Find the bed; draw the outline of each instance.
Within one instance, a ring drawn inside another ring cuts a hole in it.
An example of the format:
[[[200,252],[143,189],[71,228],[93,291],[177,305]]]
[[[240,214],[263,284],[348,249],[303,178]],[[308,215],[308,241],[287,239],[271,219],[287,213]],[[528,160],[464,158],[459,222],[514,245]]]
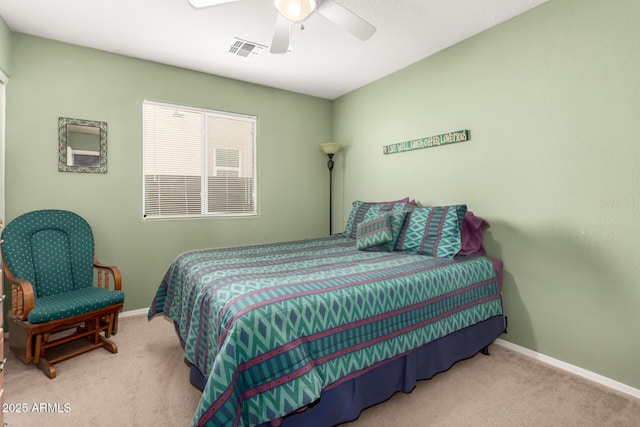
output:
[[[150,308],[149,318],[162,313],[173,321],[191,371],[191,382],[204,392],[192,423],[199,426],[331,426],[356,418],[362,409],[385,400],[397,391],[410,392],[418,379],[425,379],[486,348],[505,328],[501,294],[501,262],[485,255],[480,243],[476,250],[464,250],[464,227],[469,216],[465,205],[446,206],[441,213],[434,208],[421,208],[403,202],[355,203],[343,233],[329,237],[231,248],[196,250],[180,254],[168,268]],[[425,230],[420,238],[411,235],[421,226]],[[454,240],[447,233],[454,230]]]

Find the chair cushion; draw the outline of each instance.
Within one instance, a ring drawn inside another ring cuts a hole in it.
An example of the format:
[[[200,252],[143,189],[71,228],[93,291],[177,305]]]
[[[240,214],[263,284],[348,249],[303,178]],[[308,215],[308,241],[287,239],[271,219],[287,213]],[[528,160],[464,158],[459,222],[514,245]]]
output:
[[[94,244],[93,235],[89,224],[82,218],[73,212],[61,210],[40,210],[26,213],[12,220],[2,232],[3,246],[3,253],[10,269],[17,276],[32,283],[36,298],[47,296],[93,285],[93,266]]]
[[[31,236],[31,257],[35,275],[36,287],[39,297],[44,296],[67,292],[73,290],[74,286],[73,278],[70,259],[70,253],[69,240],[66,234],[59,230],[48,229],[36,232]]]
[[[120,291],[113,291],[95,287],[86,287],[54,295],[37,298],[35,300],[35,307],[28,315],[28,321],[31,323],[41,323],[61,319],[78,315],[119,303],[124,302],[125,294]]]

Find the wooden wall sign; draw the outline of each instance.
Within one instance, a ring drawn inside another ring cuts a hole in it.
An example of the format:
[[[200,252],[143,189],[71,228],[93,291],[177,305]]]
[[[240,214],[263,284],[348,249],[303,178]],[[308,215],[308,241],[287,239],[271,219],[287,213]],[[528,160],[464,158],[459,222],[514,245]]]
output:
[[[437,146],[461,142],[469,140],[469,130],[461,130],[459,131],[451,132],[443,134],[422,138],[414,140],[387,145],[383,147],[383,154],[391,154]]]

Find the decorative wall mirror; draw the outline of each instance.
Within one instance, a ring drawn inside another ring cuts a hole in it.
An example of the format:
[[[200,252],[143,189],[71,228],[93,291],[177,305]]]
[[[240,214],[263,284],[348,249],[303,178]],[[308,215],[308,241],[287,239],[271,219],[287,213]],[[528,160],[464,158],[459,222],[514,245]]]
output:
[[[58,129],[59,171],[68,172],[107,173],[107,123],[97,121],[59,117]]]

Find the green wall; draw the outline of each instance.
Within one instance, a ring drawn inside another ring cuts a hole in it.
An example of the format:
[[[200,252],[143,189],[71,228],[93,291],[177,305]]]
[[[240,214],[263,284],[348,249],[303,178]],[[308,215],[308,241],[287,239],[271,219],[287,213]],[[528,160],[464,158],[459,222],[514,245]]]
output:
[[[168,265],[179,253],[190,249],[225,246],[322,236],[328,232],[328,173],[325,156],[317,145],[330,139],[332,121],[330,101],[273,89],[21,34],[13,33],[12,75],[7,90],[6,169],[6,221],[28,211],[43,208],[57,208],[73,210],[86,218],[93,227],[98,255],[102,262],[116,265],[121,269],[126,296],[125,311],[148,307]],[[171,102],[258,116],[258,145],[257,150],[259,209],[258,218],[142,221],[141,120],[143,99]],[[108,172],[104,174],[86,174],[58,172],[57,125],[59,116],[108,122]]]
[[[335,170],[341,201],[336,209],[337,222],[344,222],[353,200],[412,196],[425,205],[467,203],[470,209],[490,222],[486,245],[490,253],[505,260],[504,301],[509,320],[509,332],[504,339],[640,389],[640,263],[637,258],[640,233],[640,83],[640,30],[640,1],[553,0],[540,7],[334,101],[334,140],[347,145]],[[384,145],[461,129],[470,129],[469,142],[383,156]]]
[[[94,225],[100,259],[122,267],[128,310],[147,307],[167,265],[181,250],[318,236],[326,234],[327,164],[316,144],[333,139],[348,146],[334,158],[334,230],[340,231],[353,200],[415,196],[423,205],[462,203],[491,223],[485,240],[488,251],[505,261],[504,297],[510,329],[504,339],[640,389],[640,329],[640,263],[636,261],[640,206],[640,148],[637,135],[640,130],[640,33],[634,25],[640,21],[640,3],[634,0],[617,0],[614,7],[607,0],[552,0],[546,4],[416,64],[332,102],[10,32],[0,21],[0,66],[11,78],[7,91],[6,220],[38,207],[77,210]],[[253,219],[216,219],[143,222],[141,218],[141,103],[144,98],[259,115],[258,165],[261,216]],[[108,121],[109,172],[104,175],[57,172],[56,129],[58,116]],[[470,142],[386,156],[381,154],[384,145],[461,129],[470,129]]]

